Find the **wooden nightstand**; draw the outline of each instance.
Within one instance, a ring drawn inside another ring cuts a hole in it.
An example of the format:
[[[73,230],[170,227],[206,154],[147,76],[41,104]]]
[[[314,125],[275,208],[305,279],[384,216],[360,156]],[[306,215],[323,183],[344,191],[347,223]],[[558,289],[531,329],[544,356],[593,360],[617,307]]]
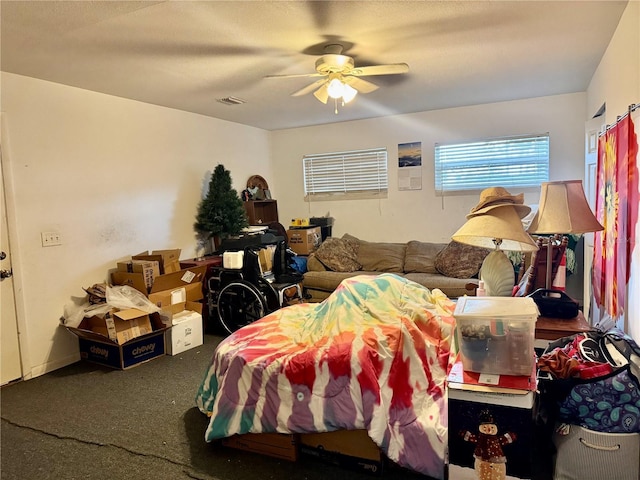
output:
[[[560,338],[578,333],[589,331],[591,328],[587,322],[582,311],[579,311],[577,316],[572,319],[563,319],[547,317],[538,317],[535,328],[535,333],[536,347],[545,348],[550,342]]]

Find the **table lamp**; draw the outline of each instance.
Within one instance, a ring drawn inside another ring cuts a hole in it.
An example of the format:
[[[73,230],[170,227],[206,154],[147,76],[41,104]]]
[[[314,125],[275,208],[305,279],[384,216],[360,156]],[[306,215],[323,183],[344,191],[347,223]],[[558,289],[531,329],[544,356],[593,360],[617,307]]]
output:
[[[515,205],[511,203],[495,204],[467,215],[468,220],[451,238],[458,242],[486,248],[493,248],[493,250],[484,260],[480,270],[480,278],[484,283],[487,296],[511,296],[515,282],[515,273],[513,264],[502,250],[532,252],[538,249],[536,242],[525,231],[522,223],[518,208],[522,209],[523,205]]]
[[[528,229],[530,234],[550,235],[547,241],[547,250],[545,286],[547,290],[551,289],[552,281],[552,264],[553,236],[557,234],[581,234],[603,230],[604,228],[597,220],[591,211],[584,192],[581,180],[566,180],[568,181],[546,182],[542,183],[538,211],[534,217]]]

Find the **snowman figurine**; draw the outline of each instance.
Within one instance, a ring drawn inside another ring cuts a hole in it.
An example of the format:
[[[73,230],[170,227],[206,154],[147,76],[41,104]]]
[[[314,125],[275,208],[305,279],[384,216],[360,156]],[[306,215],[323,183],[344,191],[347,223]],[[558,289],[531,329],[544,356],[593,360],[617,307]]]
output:
[[[508,432],[498,436],[498,429],[493,417],[489,411],[483,411],[480,416],[479,433],[473,433],[469,431],[464,431],[460,433],[464,440],[476,444],[474,455],[475,460],[474,467],[478,480],[505,480],[506,476],[506,459],[502,447],[515,441],[516,437],[515,433]]]

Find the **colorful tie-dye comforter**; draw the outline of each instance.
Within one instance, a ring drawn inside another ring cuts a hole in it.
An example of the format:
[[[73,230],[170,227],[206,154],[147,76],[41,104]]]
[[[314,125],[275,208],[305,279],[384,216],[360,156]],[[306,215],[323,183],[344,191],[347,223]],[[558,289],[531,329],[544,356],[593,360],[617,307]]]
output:
[[[244,433],[274,432],[289,433],[321,432],[343,429],[366,429],[372,439],[390,459],[403,466],[436,478],[444,478],[444,464],[447,439],[447,409],[446,378],[455,358],[452,348],[455,322],[452,315],[455,305],[439,290],[430,290],[394,274],[384,274],[377,276],[358,276],[345,280],[323,303],[294,305],[275,312],[229,336],[219,344],[196,397],[198,408],[212,417],[205,435],[207,441]]]

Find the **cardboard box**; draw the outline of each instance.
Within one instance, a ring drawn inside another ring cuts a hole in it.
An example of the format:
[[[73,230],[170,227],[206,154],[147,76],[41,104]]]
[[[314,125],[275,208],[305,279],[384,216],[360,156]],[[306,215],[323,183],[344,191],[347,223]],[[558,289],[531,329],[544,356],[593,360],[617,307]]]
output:
[[[159,274],[161,275],[166,273],[164,269],[164,263],[163,259],[161,255],[152,255],[147,252],[142,253],[137,255],[132,255],[132,260],[147,261],[153,262],[157,262],[159,266]]]
[[[533,473],[544,460],[538,452],[536,440],[536,413],[537,399],[535,390],[520,390],[470,385],[478,389],[473,390],[457,385],[450,384],[448,403],[448,433],[449,478],[462,479],[484,478],[476,469],[489,468],[505,468],[506,478],[532,479],[538,477]],[[489,424],[497,427],[496,435],[489,435],[493,442],[500,445],[506,463],[490,463],[476,464],[474,454],[478,445],[484,445],[485,441],[480,436],[481,425]]]
[[[167,353],[170,355],[176,355],[185,351],[203,344],[203,330],[202,303],[187,302],[183,311],[173,315],[171,328],[168,333],[167,338]]]
[[[172,273],[180,270],[179,257],[182,249],[166,249],[164,250],[155,250],[150,253],[147,250],[131,257],[134,259],[158,261],[160,262],[160,273],[163,274]]]
[[[169,314],[177,314],[185,309],[186,302],[197,302],[203,298],[203,283],[207,269],[206,265],[190,268],[167,274],[157,277],[148,296],[149,300],[156,305]]]
[[[255,434],[249,433],[250,434],[236,435],[221,440],[222,445],[225,446],[242,450],[266,455],[277,458],[290,461],[296,461],[298,457],[298,436],[294,434],[266,433]]]
[[[300,434],[300,444],[299,449],[301,454],[313,456],[322,460],[348,469],[376,475],[382,475],[383,469],[383,456],[379,448],[368,435],[367,430],[339,430],[331,432]]]
[[[136,308],[121,310],[114,310],[106,314],[104,318],[95,316],[87,319],[87,324],[92,331],[100,334],[121,345],[133,339],[152,332],[153,331],[149,314]]]
[[[172,311],[171,305],[177,303],[172,300],[172,295],[175,297],[174,291],[184,288],[184,301],[200,301],[203,297],[202,283],[206,275],[207,265],[202,265],[181,270],[156,277],[150,290],[147,290],[142,274],[116,271],[111,273],[111,280],[114,285],[128,285],[134,288],[148,296],[149,300],[159,306],[164,310]],[[174,309],[173,313],[177,313],[181,309]]]
[[[78,336],[81,359],[114,368],[125,370],[159,357],[165,355],[165,333],[167,329],[162,322],[158,314],[154,313],[149,315],[153,331],[135,338],[125,343],[120,344],[99,333],[92,331],[90,319],[85,318],[77,328],[71,327],[65,327],[71,332]]]
[[[181,251],[180,249],[169,249],[165,250],[155,250],[151,252],[151,255],[160,255],[162,258],[164,270],[165,274],[176,272],[180,270],[180,266],[179,259]]]
[[[160,263],[157,261],[134,259],[121,262],[117,262],[117,268],[119,272],[138,273],[142,274],[146,288],[149,289],[153,286],[154,279],[160,275]]]
[[[313,227],[309,228],[288,229],[287,232],[289,247],[296,253],[302,255],[308,255],[317,249],[321,242],[321,231],[320,227]]]
[[[114,285],[118,285],[122,286],[125,285],[129,286],[141,292],[147,297],[150,289],[147,286],[143,274],[139,273],[132,273],[120,271],[113,271],[111,274],[111,283]]]

